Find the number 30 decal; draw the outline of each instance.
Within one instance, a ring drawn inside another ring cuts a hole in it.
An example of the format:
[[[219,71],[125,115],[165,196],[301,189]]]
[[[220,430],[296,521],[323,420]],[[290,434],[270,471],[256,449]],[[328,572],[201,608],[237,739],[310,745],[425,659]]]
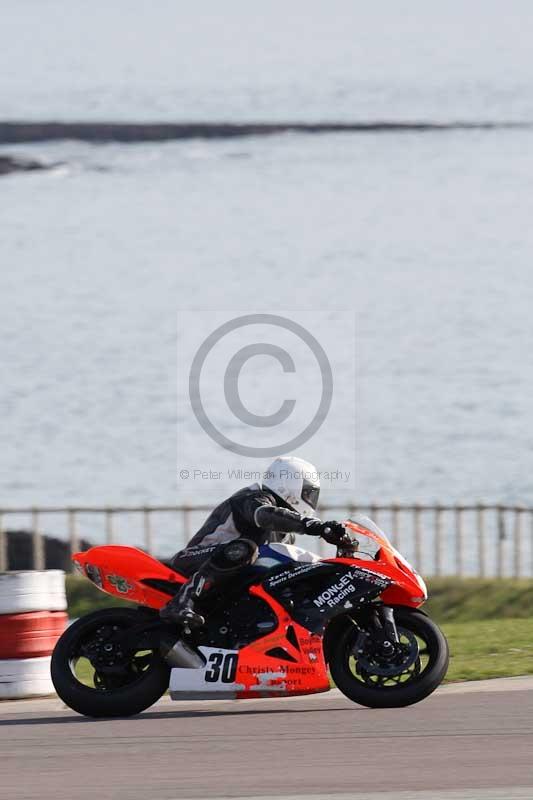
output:
[[[205,673],[205,682],[215,683],[220,681],[223,683],[230,683],[234,682],[236,673],[238,656],[238,653],[228,653],[226,654],[215,652],[209,656],[208,664],[208,668]]]

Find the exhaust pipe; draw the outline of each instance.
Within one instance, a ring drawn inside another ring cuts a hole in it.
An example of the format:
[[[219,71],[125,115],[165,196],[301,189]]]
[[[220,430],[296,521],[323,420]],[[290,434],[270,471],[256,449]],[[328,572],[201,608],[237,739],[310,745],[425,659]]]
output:
[[[200,653],[189,646],[183,640],[179,639],[175,642],[162,641],[160,650],[162,656],[169,666],[181,668],[203,668],[206,662]]]

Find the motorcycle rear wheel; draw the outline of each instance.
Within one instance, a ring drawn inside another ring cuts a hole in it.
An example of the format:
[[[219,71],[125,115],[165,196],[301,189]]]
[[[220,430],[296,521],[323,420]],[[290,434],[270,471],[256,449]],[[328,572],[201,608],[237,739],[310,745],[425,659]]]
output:
[[[122,653],[115,644],[117,632],[139,624],[142,620],[142,611],[128,608],[109,608],[91,613],[79,619],[67,628],[56,644],[51,661],[51,676],[56,692],[66,705],[78,713],[91,717],[124,717],[137,714],[154,704],[168,690],[170,669],[156,650]],[[105,650],[110,646],[115,648],[111,656]],[[112,659],[114,663],[111,668],[104,663]],[[98,658],[104,664],[98,667]]]
[[[335,684],[344,695],[358,704],[372,708],[385,708],[402,707],[417,703],[429,696],[441,683],[447,672],[449,660],[449,651],[446,639],[436,624],[422,612],[405,608],[396,608],[394,613],[399,635],[404,630],[403,638],[407,642],[416,640],[419,647],[419,653],[406,670],[390,676],[373,674],[366,657],[363,667],[358,659],[356,648],[361,628],[356,622],[348,625],[332,647],[329,658],[330,673]]]

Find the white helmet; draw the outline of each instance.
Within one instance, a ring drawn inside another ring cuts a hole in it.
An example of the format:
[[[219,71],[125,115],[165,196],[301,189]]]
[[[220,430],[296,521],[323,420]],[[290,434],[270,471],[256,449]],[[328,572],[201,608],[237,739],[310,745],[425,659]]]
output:
[[[320,487],[319,475],[316,469],[311,463],[296,457],[278,457],[272,463],[263,476],[263,487],[270,490],[279,497],[292,509],[305,516],[316,517],[316,509],[318,502]]]

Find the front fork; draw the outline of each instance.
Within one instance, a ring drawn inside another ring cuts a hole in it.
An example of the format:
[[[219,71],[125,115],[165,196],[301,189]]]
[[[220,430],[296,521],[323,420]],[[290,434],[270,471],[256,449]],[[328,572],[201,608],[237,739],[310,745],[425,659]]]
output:
[[[361,654],[365,651],[367,645],[371,641],[378,646],[382,655],[388,658],[393,656],[399,643],[399,638],[396,626],[393,609],[389,606],[376,604],[370,611],[369,617],[367,621],[367,630],[363,629],[360,631],[355,648],[356,653]]]
[[[377,611],[384,635],[383,645],[387,645],[387,643],[397,644],[399,641],[393,610],[390,606],[383,605],[378,608]]]

